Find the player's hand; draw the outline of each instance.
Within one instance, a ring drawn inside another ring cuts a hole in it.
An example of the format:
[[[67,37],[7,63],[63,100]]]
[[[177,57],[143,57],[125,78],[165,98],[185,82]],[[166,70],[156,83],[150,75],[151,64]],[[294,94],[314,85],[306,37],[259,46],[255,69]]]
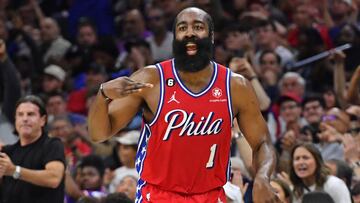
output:
[[[16,166],[13,164],[11,160],[7,154],[3,153],[0,152],[0,172],[4,173],[4,175],[10,176],[14,173],[15,169]]]
[[[103,93],[108,97],[111,99],[115,99],[120,98],[127,96],[131,94],[137,93],[141,91],[146,88],[152,88],[153,86],[152,84],[148,83],[143,83],[134,81],[131,79],[127,77],[120,77],[113,80],[103,83]]]
[[[256,203],[279,203],[281,202],[276,193],[271,186],[268,180],[265,178],[258,176],[257,176],[254,181],[253,192],[253,202]]]

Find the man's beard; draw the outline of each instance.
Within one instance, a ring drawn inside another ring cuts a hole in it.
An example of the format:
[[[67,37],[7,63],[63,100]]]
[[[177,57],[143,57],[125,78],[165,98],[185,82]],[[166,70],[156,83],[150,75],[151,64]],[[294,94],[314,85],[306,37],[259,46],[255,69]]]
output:
[[[205,68],[210,62],[211,57],[212,59],[213,53],[213,46],[212,41],[210,37],[200,39],[193,37],[191,38],[186,38],[183,40],[178,40],[174,39],[173,42],[173,53],[175,60],[175,66],[177,70],[179,70],[187,72],[196,72],[201,70]],[[196,44],[196,47],[197,51],[195,55],[188,55],[186,46],[189,42]]]

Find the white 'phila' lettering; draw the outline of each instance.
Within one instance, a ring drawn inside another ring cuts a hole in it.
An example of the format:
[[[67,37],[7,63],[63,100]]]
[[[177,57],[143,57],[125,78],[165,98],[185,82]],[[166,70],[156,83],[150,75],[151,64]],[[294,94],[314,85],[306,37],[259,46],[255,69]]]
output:
[[[218,134],[221,130],[221,125],[224,119],[217,119],[212,122],[212,118],[215,112],[210,112],[207,117],[201,117],[200,121],[197,123],[193,120],[194,114],[192,111],[189,115],[186,111],[180,109],[176,109],[167,113],[165,117],[165,121],[168,125],[166,131],[164,135],[163,140],[167,140],[170,136],[172,130],[176,129],[181,128],[179,136],[188,135],[186,136],[201,135],[205,135]]]

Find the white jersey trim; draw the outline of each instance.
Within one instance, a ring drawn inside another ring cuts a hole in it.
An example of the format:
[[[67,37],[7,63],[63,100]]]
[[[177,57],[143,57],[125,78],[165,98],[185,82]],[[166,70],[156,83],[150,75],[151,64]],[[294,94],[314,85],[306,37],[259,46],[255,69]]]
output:
[[[233,116],[235,115],[233,115],[231,95],[231,71],[228,67],[227,69],[226,80],[226,89],[227,93],[228,107],[230,116],[231,126],[232,128],[233,126]]]
[[[155,116],[149,124],[149,126],[152,126],[157,120],[160,114],[161,110],[163,106],[164,100],[164,78],[163,69],[160,63],[159,62],[156,66],[159,72],[160,80],[160,96],[158,104],[157,109]]]

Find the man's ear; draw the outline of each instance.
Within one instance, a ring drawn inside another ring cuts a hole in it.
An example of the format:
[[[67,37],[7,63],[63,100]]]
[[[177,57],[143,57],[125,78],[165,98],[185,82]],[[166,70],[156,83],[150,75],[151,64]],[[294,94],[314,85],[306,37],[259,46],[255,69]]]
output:
[[[46,124],[47,122],[47,116],[45,115],[44,114],[41,118],[41,121],[40,121],[43,128]]]

